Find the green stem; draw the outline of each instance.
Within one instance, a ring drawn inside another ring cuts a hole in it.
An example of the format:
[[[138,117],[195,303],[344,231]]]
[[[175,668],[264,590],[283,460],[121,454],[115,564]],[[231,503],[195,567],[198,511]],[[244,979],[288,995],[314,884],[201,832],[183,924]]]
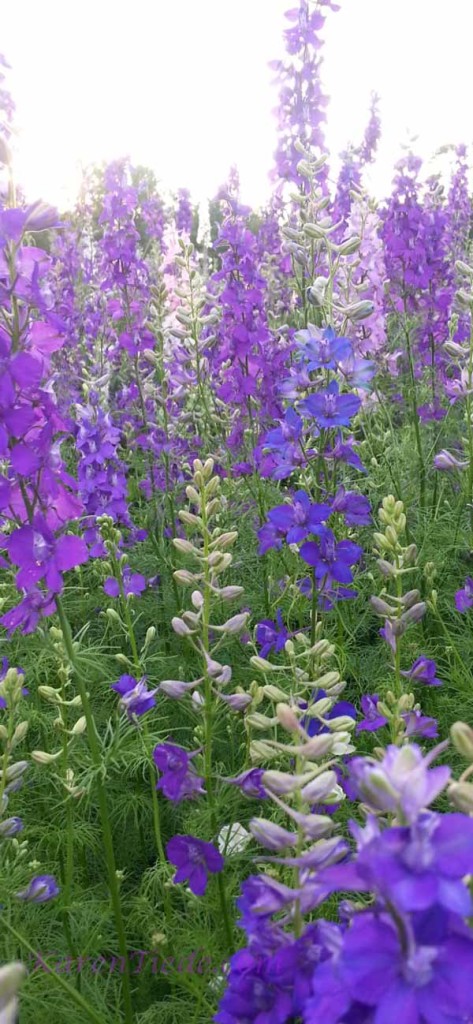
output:
[[[204,771],[206,788],[209,806],[212,831],[216,837],[218,833],[218,825],[212,771],[212,736],[214,711],[212,689],[212,681],[208,673],[207,664],[204,658],[204,693],[205,697],[204,712]],[[210,551],[209,546],[210,542],[206,506],[206,490],[205,485],[202,490],[201,513],[203,528],[204,578],[204,600],[202,620],[202,640],[204,652],[209,653],[209,633],[211,592],[210,585],[210,573],[208,561]],[[218,873],[217,880],[222,917],[229,950],[233,952],[233,936],[222,874]]]
[[[99,740],[85,683],[78,666],[70,628],[60,597],[56,597],[56,604],[62,631],[65,648],[71,667],[74,671],[86,721],[88,740],[93,763],[96,773],[95,781],[102,829],[102,838],[108,873],[111,901],[114,915],[120,956],[123,957],[124,969],[122,980],[123,1005],[126,1024],[133,1024],[133,1013],[131,993],[130,970],[124,924],[122,912],[110,821],[108,812],[106,792],[102,777],[102,763]]]
[[[67,993],[70,999],[74,1004],[82,1009],[95,1024],[107,1024],[104,1018],[89,1005],[85,998],[58,973],[55,972],[53,967],[49,967],[48,963],[41,956],[29,943],[6,919],[4,915],[2,917],[2,926],[17,940],[18,944],[35,957],[36,961],[44,965],[54,982]]]

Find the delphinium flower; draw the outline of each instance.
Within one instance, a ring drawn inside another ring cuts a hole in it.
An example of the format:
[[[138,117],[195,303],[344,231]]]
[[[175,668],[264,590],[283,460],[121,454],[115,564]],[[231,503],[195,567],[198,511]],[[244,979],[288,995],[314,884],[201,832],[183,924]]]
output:
[[[283,649],[289,636],[289,632],[284,624],[282,613],[279,608],[277,611],[276,621],[270,620],[262,620],[257,624],[255,632],[255,638],[260,650],[261,657],[266,658],[272,649],[276,654]]]
[[[400,671],[402,676],[414,683],[423,683],[424,685],[437,687],[442,685],[442,681],[436,676],[437,668],[435,661],[420,655],[414,662],[409,670]]]
[[[177,803],[205,792],[202,786],[203,779],[196,774],[191,762],[195,754],[189,754],[184,748],[169,742],[155,746],[153,753],[153,759],[161,775],[156,787],[170,800]]]
[[[78,468],[79,492],[83,500],[87,517],[85,521],[86,528],[85,537],[91,545],[91,555],[100,555],[104,553],[103,543],[98,534],[96,522],[97,516],[107,514],[121,526],[131,526],[127,504],[127,491],[126,468],[118,453],[118,448],[121,438],[120,432],[113,424],[110,413],[104,411],[99,404],[99,396],[90,391],[88,406],[76,406],[78,425],[76,440],[76,448],[79,453]]]
[[[41,903],[49,901],[58,895],[60,890],[53,875],[40,875],[33,878],[25,889],[15,894],[18,899],[36,903]]]
[[[174,883],[187,881],[192,892],[198,896],[202,896],[206,891],[209,873],[215,874],[221,872],[224,866],[224,858],[217,848],[210,843],[189,835],[176,835],[167,843],[166,850],[167,858],[178,868],[174,877]]]
[[[64,343],[55,314],[46,298],[51,259],[44,250],[26,244],[26,236],[58,225],[58,213],[42,203],[23,208],[4,208],[0,213],[0,262],[1,302],[5,313],[0,334],[0,356],[2,383],[0,389],[0,454],[3,464],[0,493],[0,503],[3,520],[7,528],[3,535],[2,548],[16,574],[16,583],[21,596],[20,603],[1,617],[0,622],[10,633],[21,625],[28,633],[35,628],[41,616],[55,611],[55,597],[63,591],[63,573],[85,562],[89,556],[82,538],[66,533],[69,521],[81,516],[82,505],[76,496],[76,483],[67,471],[61,455],[61,444],[70,430],[58,408],[51,379],[51,357]]]
[[[149,690],[147,684],[147,680],[143,678],[139,680],[128,674],[123,674],[116,683],[112,684],[111,688],[120,695],[120,704],[122,708],[127,714],[130,719],[141,716],[153,708],[156,704],[155,695],[158,691],[158,687],[153,690]]]
[[[279,92],[279,102],[276,112],[278,120],[278,143],[275,155],[275,178],[288,181],[293,185],[300,185],[304,182],[299,172],[300,153],[295,145],[298,140],[307,146],[322,150],[324,146],[323,124],[326,120],[325,110],[328,100],[322,89],[320,74],[322,60],[320,54],[323,43],[320,32],[324,25],[325,19],[322,9],[325,5],[333,10],[339,9],[334,3],[319,2],[315,8],[311,9],[307,0],[301,0],[299,6],[286,13],[290,26],[285,33],[285,40],[288,57],[284,60],[272,61],[270,67],[275,73],[275,79]]]
[[[287,344],[269,328],[266,311],[267,283],[260,270],[258,241],[248,222],[249,212],[235,197],[227,196],[227,211],[215,242],[215,249],[220,259],[220,267],[211,276],[208,286],[211,294],[215,293],[221,313],[220,321],[211,332],[215,339],[208,347],[209,367],[217,398],[227,406],[231,415],[227,443],[231,449],[240,449],[245,439],[245,432],[252,449],[256,446],[255,425],[269,424],[282,413],[274,382],[282,377],[287,355]]]
[[[455,595],[455,606],[458,612],[464,613],[473,606],[473,580],[470,576],[465,581],[464,587],[458,590]]]
[[[229,551],[237,539],[237,531],[222,531],[215,523],[214,517],[222,508],[219,491],[219,478],[214,472],[214,460],[210,458],[203,464],[199,459],[194,461],[193,483],[185,489],[193,511],[182,510],[179,516],[191,538],[174,538],[173,543],[175,550],[193,561],[196,571],[177,569],[173,576],[179,585],[191,588],[191,609],[173,617],[171,625],[177,636],[188,639],[199,657],[201,676],[190,683],[182,681],[165,681],[158,686],[161,693],[176,700],[191,695],[193,708],[199,720],[196,731],[201,747],[195,769],[198,782],[192,778],[189,758],[198,757],[183,750],[176,758],[185,769],[185,775],[181,776],[178,764],[171,780],[166,772],[166,785],[177,781],[177,792],[182,796],[193,785],[193,794],[202,793],[204,784],[213,839],[217,839],[220,829],[216,802],[213,757],[214,738],[213,727],[218,704],[235,713],[242,713],[253,698],[240,688],[233,693],[224,693],[233,676],[230,665],[222,663],[217,657],[219,646],[233,636],[238,636],[245,628],[249,615],[245,612],[233,615],[222,623],[214,620],[222,603],[242,597],[243,587],[222,584],[221,576],[231,564],[232,556]],[[205,863],[208,852],[210,870],[222,871],[223,859],[209,842],[189,837],[175,837],[168,846],[168,856],[179,868],[175,881],[189,877],[191,889],[198,894],[204,893],[206,880]],[[219,905],[227,940],[231,942],[231,926],[224,886],[222,879],[218,881]],[[167,754],[164,750],[164,758],[167,764]]]

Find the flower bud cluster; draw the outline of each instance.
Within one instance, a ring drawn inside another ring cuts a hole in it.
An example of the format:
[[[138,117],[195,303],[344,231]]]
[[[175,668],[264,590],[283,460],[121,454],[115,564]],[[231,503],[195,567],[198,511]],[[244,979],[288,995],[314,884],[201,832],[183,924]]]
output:
[[[48,632],[58,659],[57,677],[58,686],[40,685],[37,690],[40,697],[55,708],[57,715],[52,724],[54,731],[62,737],[62,744],[55,752],[48,752],[44,750],[34,750],[31,754],[32,760],[37,764],[43,766],[51,765],[60,760],[86,730],[86,721],[85,716],[81,714],[82,708],[82,701],[79,694],[73,695],[71,691],[71,669],[65,649],[62,630],[53,626]],[[68,777],[61,780],[66,791],[75,796],[80,796],[83,792],[74,786],[74,775],[70,772]],[[75,721],[71,723],[71,713],[77,716]]]
[[[243,587],[222,584],[221,577],[231,565],[233,556],[230,551],[238,537],[237,531],[224,531],[213,523],[221,510],[220,479],[214,472],[214,460],[210,457],[204,464],[198,459],[193,462],[193,482],[186,490],[191,510],[181,510],[178,516],[187,529],[190,539],[174,538],[173,543],[177,551],[193,560],[197,571],[178,569],[174,572],[175,581],[183,587],[191,587],[190,608],[172,619],[172,628],[176,634],[189,640],[200,655],[202,662],[202,677],[191,684],[181,684],[175,693],[168,692],[162,683],[160,688],[170,696],[180,696],[188,689],[193,689],[192,700],[197,707],[205,701],[198,689],[200,684],[209,684],[214,697],[236,711],[243,710],[251,700],[250,695],[242,693],[223,695],[222,690],[230,682],[232,674],[231,667],[220,662],[215,656],[219,648],[228,637],[236,636],[244,630],[249,616],[246,612],[232,615],[222,623],[213,620],[222,604],[243,596]],[[213,636],[218,637],[215,644],[210,641]]]

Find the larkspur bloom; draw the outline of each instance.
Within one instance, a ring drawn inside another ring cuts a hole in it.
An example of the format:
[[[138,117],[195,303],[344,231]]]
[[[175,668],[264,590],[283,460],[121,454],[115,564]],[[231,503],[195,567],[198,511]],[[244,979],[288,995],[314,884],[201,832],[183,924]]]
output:
[[[43,580],[51,594],[61,593],[62,588],[62,572],[69,570],[87,561],[88,554],[85,542],[79,537],[64,535],[56,539],[43,517],[38,515],[30,526],[21,527],[13,532],[5,543],[11,562],[19,567],[16,579],[18,588],[29,590]]]
[[[372,695],[363,695],[361,698],[361,711],[364,717],[363,720],[356,724],[356,732],[367,731],[376,731],[386,725],[388,720],[378,710],[379,697],[376,693]]]
[[[337,513],[342,514],[348,526],[360,526],[371,524],[370,504],[368,499],[364,496],[353,491],[347,491],[343,485],[339,487],[331,505],[332,513]]]
[[[111,688],[120,695],[120,705],[127,714],[129,718],[138,717],[144,714],[150,710],[155,706],[155,695],[158,691],[158,688],[149,691],[145,677],[139,680],[128,674],[123,674],[116,683],[112,684]]]
[[[299,331],[295,334],[295,340],[298,344],[298,350],[300,355],[306,363],[309,371],[322,369],[327,370],[335,370],[338,364],[350,357],[353,351],[350,339],[337,336],[331,327],[321,329],[309,323],[307,329]]]
[[[447,766],[429,767],[442,748],[438,746],[425,757],[418,746],[411,744],[401,748],[391,745],[387,747],[383,759],[379,762],[371,762],[365,758],[354,757],[350,763],[350,774],[359,798],[372,809],[396,814],[399,820],[410,822],[415,821],[420,811],[428,807],[445,788],[449,780],[451,772]]]
[[[436,676],[437,669],[436,662],[423,656],[419,656],[414,662],[410,669],[401,672],[400,674],[414,683],[418,682],[423,683],[428,686],[432,686],[437,687],[442,685],[442,681]]]
[[[473,606],[473,578],[469,577],[465,581],[464,587],[458,590],[455,595],[455,608],[461,613],[463,613]]]
[[[268,619],[263,620],[257,624],[255,634],[256,642],[260,648],[260,654],[264,659],[272,651],[277,653],[284,649],[284,646],[290,635],[284,623],[281,610],[278,608],[277,613],[276,622]]]
[[[316,967],[312,984],[312,997],[305,1003],[304,1024],[316,1024],[320,1019],[326,1024],[338,1024],[348,1021],[358,1024],[389,1024],[397,1017],[410,1024],[435,1024],[468,1021],[473,1013],[473,979],[469,966],[472,962],[473,944],[470,937],[462,935],[447,936],[443,942],[403,945],[395,925],[386,917],[367,913],[357,915],[341,941],[341,947],[333,957]]]
[[[122,585],[125,597],[134,596],[140,596],[142,592],[146,589],[146,580],[142,574],[133,572],[127,565],[123,571]],[[104,591],[108,596],[115,597],[120,597],[120,586],[118,580],[114,577],[108,577],[104,584]]]
[[[40,875],[33,878],[25,889],[20,891],[15,894],[17,898],[30,902],[39,903],[46,902],[58,895],[60,890],[53,875]]]
[[[221,853],[210,843],[189,835],[176,835],[168,842],[166,848],[166,854],[171,863],[178,867],[173,880],[175,884],[187,881],[192,892],[198,896],[204,895],[207,885],[208,873],[218,873],[222,871],[224,866],[224,859]]]
[[[300,550],[300,555],[305,562],[314,568],[316,579],[328,582],[333,580],[338,583],[349,584],[354,580],[351,567],[359,561],[363,552],[361,547],[353,542],[348,540],[337,542],[333,532],[328,528],[323,528],[317,541],[310,541],[303,544]]]
[[[344,426],[349,426],[351,420],[359,410],[362,401],[355,395],[350,393],[341,393],[337,381],[332,381],[326,391],[312,394],[300,404],[301,409],[304,413],[314,417],[319,428],[328,429]]]
[[[167,742],[156,746],[153,751],[153,759],[161,775],[156,788],[162,791],[163,795],[172,801],[178,803],[185,799],[191,798],[205,792],[202,785],[203,779],[199,777],[193,768],[191,761],[195,754],[190,754],[183,748],[175,744]]]
[[[287,544],[299,543],[310,534],[318,534],[320,525],[329,517],[331,510],[330,505],[313,503],[305,491],[299,490],[294,495],[291,502],[275,507],[268,512],[268,518],[271,525],[276,528],[279,534],[284,534]]]

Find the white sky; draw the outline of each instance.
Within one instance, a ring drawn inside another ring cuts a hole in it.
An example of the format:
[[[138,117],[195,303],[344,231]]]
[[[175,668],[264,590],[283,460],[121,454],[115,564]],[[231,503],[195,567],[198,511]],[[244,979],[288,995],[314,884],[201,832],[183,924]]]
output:
[[[278,103],[267,62],[282,55],[283,12],[297,0],[14,0],[3,3],[0,47],[12,66],[11,85],[17,108],[17,175],[32,200],[39,195],[62,206],[76,193],[81,164],[128,155],[135,161],[151,166],[167,187],[189,187],[196,200],[213,195],[234,162],[240,167],[243,199],[253,204],[263,200],[268,191],[267,176],[275,146],[275,123],[270,111]],[[358,141],[367,121],[370,91],[380,93],[384,140],[372,185],[378,193],[389,186],[393,165],[408,134],[418,135],[417,150],[427,157],[442,143],[470,142],[473,137],[471,67],[473,0],[340,0],[341,10],[327,16],[324,81],[332,99],[327,136],[332,153],[337,154],[349,140]]]

